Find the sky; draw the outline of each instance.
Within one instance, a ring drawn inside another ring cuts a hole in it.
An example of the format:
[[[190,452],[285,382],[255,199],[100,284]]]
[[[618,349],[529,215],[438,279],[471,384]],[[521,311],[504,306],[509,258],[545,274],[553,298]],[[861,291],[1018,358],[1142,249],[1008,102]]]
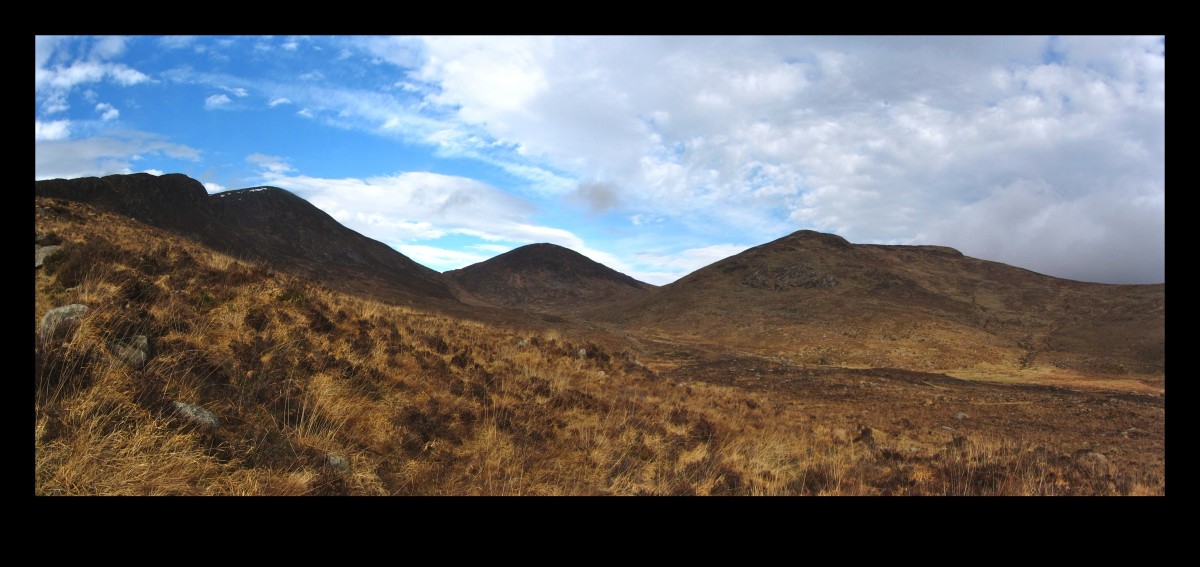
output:
[[[268,185],[293,191],[344,224],[438,271],[463,267],[529,243],[557,243],[645,282],[664,285],[708,264],[802,229],[835,233],[854,243],[944,245],[972,256],[1063,278],[1104,283],[1159,283],[1165,280],[1165,50],[1163,37],[1083,36],[815,36],[491,36],[477,37],[267,36],[37,36],[35,40],[35,179],[68,178],[138,172],[187,174],[213,192]]]

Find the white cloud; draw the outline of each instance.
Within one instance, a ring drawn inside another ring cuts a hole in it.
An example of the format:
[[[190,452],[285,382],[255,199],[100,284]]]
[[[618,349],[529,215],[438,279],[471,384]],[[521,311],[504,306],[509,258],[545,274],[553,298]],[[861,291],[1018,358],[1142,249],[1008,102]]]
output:
[[[204,105],[205,109],[209,110],[222,108],[227,106],[231,103],[231,99],[226,94],[218,94],[216,95],[212,95],[206,98]]]
[[[983,227],[998,221],[1004,209],[988,188],[1009,187],[1023,179],[1039,179],[1072,206],[1041,200],[1021,212],[1031,220],[1069,209],[1080,223],[1056,236],[1082,249],[1050,251],[1032,240],[1008,239],[1004,259],[1017,265],[1041,263],[1065,275],[1081,254],[1096,261],[1105,254],[1105,241],[1088,236],[1091,224],[1108,234],[1142,221],[1154,233],[1154,215],[1135,206],[1100,215],[1097,202],[1133,199],[1143,187],[1164,185],[1165,69],[1161,38],[941,37],[589,37],[421,38],[364,42],[370,52],[410,72],[409,80],[430,87],[421,91],[427,114],[444,113],[443,126],[424,138],[452,155],[557,172],[554,176],[592,181],[577,196],[603,210],[624,208],[637,213],[632,222],[661,217],[721,236],[761,242],[803,227],[835,231],[858,243],[908,241],[920,234],[976,242],[960,231],[928,229],[943,218],[972,214]],[[1161,256],[1157,237],[1143,241],[1151,253],[1139,255],[1122,247],[1114,263],[1145,268],[1143,258]],[[1049,49],[1057,51],[1057,61],[1042,60]],[[969,248],[954,240],[930,243]],[[577,184],[554,186],[570,192]]]
[[[259,153],[255,153],[246,157],[246,161],[257,165],[262,168],[271,175],[277,175],[294,170],[283,157],[267,155]]]
[[[35,91],[38,99],[63,97],[77,85],[108,80],[123,86],[129,86],[151,81],[150,77],[137,70],[110,60],[123,54],[126,49],[126,38],[119,36],[104,36],[95,38],[56,36],[37,36],[35,40]],[[87,53],[82,58],[79,53]]]
[[[639,268],[638,272],[650,272],[643,281],[660,285],[673,281],[687,274],[721,260],[745,251],[750,246],[731,244],[719,244],[686,249],[677,252],[667,254],[663,253],[639,252],[632,257]]]
[[[289,41],[282,44],[281,47],[286,50],[291,51],[297,51],[299,44],[295,41]]]
[[[126,38],[122,36],[102,36],[97,38],[89,53],[89,59],[101,61],[108,60],[121,55],[126,49]]]
[[[1108,274],[1156,273],[1146,260],[1163,257],[1159,214],[1165,182],[1165,61],[1161,38],[1113,37],[614,37],[392,38],[360,37],[318,41],[340,53],[339,70],[371,71],[373,83],[349,85],[325,78],[326,67],[307,67],[267,80],[182,70],[163,73],[162,78],[204,85],[231,106],[238,89],[266,97],[271,107],[290,103],[314,124],[367,132],[433,148],[434,157],[473,161],[503,178],[516,178],[507,189],[553,207],[572,200],[630,223],[612,230],[636,235],[641,256],[609,257],[649,279],[667,277],[703,260],[706,248],[767,241],[804,227],[837,232],[854,242],[916,242],[918,238],[1057,274],[1084,274],[1078,259],[1103,260]],[[385,206],[394,199],[413,210],[379,210],[340,193],[322,192],[332,213],[405,242],[448,234],[467,234],[501,244],[548,241],[596,254],[572,231],[544,225],[532,209],[509,209],[494,186],[402,175],[321,181],[378,191]],[[137,81],[116,62],[127,41],[38,37],[35,42],[36,107],[48,136],[78,135],[95,120],[52,126],[51,115],[66,109],[69,89],[89,81]],[[431,187],[475,198],[476,219],[422,209],[414,195],[435,203]],[[1064,248],[1004,234],[1004,225],[1073,244]],[[310,179],[287,169],[274,173],[301,186]],[[1144,235],[1120,245],[1110,236],[1123,230]],[[670,260],[672,246],[686,247],[695,258]],[[251,49],[260,38],[240,39],[227,49]],[[269,40],[277,46],[309,39]]]
[[[95,112],[101,113],[101,119],[104,121],[110,121],[119,118],[120,114],[119,110],[107,103],[98,103],[95,108]]]
[[[142,170],[141,173],[147,173],[156,176],[160,176],[164,174],[164,171],[157,169],[152,169],[154,168],[150,169]]]
[[[92,61],[81,61],[65,66],[58,66],[52,69],[36,69],[35,74],[35,85],[38,89],[49,88],[67,90],[77,85],[100,81],[107,78],[123,86],[128,86],[150,81],[149,77],[141,72],[121,64],[104,63]]]
[[[299,175],[279,157],[254,154],[246,159],[261,166],[261,182],[293,191],[353,230],[396,247],[414,245],[414,241],[434,239],[453,234],[471,236],[491,242],[508,242],[522,244],[549,242],[573,249],[595,260],[618,269],[624,266],[617,256],[587,247],[581,238],[569,231],[532,222],[536,208],[529,202],[472,179],[425,172],[407,172],[389,176],[335,179],[317,178]],[[443,270],[451,257],[439,251]],[[433,255],[433,248],[417,250],[427,255]]]
[[[65,111],[70,108],[66,98],[66,92],[60,92],[48,96],[43,103],[43,112],[48,115]]]
[[[245,97],[248,95],[248,91],[244,88],[240,87],[231,87],[221,86],[220,88],[238,97]]]
[[[35,141],[50,140],[62,140],[70,137],[70,120],[59,120],[48,122],[44,122],[35,120]]]
[[[445,271],[460,268],[486,260],[489,256],[425,245],[409,244],[399,244],[394,247],[400,252],[421,264],[439,271]]]
[[[46,139],[35,142],[35,179],[72,178],[133,172],[132,163],[148,155],[152,155],[181,160],[198,161],[201,157],[197,150],[188,146],[166,141],[162,136],[136,131],[110,131],[103,135],[78,140],[56,139]]]

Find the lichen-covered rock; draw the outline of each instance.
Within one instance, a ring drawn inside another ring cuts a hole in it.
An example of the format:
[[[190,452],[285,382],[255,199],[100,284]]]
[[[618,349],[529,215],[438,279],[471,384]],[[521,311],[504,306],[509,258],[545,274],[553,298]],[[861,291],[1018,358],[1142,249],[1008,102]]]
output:
[[[39,337],[42,341],[63,340],[68,341],[78,327],[82,317],[86,315],[89,309],[85,304],[72,304],[53,309],[44,315],[39,326]]]
[[[171,402],[175,410],[177,416],[181,418],[184,422],[199,427],[212,430],[216,429],[220,426],[220,422],[216,415],[210,411],[202,407],[177,401]]]
[[[152,355],[149,339],[146,335],[137,335],[126,341],[122,342],[114,342],[111,346],[113,354],[124,363],[129,366],[136,369],[143,369]]]
[[[56,245],[49,245],[45,246],[35,246],[35,268],[39,268],[43,266],[45,259],[58,252],[63,247]]]

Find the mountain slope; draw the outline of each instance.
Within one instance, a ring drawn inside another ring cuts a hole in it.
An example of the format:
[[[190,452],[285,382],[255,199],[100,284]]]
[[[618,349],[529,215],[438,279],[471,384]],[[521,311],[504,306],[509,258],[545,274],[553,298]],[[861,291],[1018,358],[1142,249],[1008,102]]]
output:
[[[180,174],[156,176],[142,173],[66,180],[60,179],[35,182],[35,195],[85,202],[190,237],[231,255],[266,262],[278,268],[296,271],[338,287],[393,300],[428,300],[441,303],[457,304],[454,292],[438,273],[417,263],[386,245],[347,228],[303,199],[276,187],[258,187],[209,195],[198,181]]]
[[[364,236],[340,224],[328,214],[288,191],[275,187],[256,187],[213,194],[208,197],[210,208],[228,231],[238,236],[240,254],[256,256],[277,265],[300,261],[313,272],[331,276],[333,267],[349,270],[359,278],[387,276],[387,281],[415,295],[451,299],[452,295],[438,272],[417,263],[387,245]]]
[[[656,287],[609,268],[567,248],[546,243],[524,246],[479,263],[461,269],[448,271],[443,274],[476,296],[498,305],[548,312],[566,312],[583,307],[591,307],[635,298]]]
[[[622,305],[587,313],[614,326],[673,341],[697,341],[782,356],[813,364],[903,368],[926,371],[955,371],[959,376],[1021,373],[1063,377],[1094,376],[1147,379],[1160,385],[1164,362],[1164,317],[1165,285],[1104,285],[1065,280],[998,263],[967,257],[955,250],[936,246],[896,246],[852,244],[835,235],[803,230],[718,262]]]

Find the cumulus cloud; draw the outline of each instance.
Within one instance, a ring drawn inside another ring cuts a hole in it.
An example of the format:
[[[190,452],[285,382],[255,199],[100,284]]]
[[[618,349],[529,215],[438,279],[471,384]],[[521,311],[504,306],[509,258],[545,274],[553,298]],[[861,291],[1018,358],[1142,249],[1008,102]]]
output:
[[[483,219],[449,216],[424,218],[398,209],[375,210],[351,197],[322,192],[333,215],[392,234],[405,245],[447,234],[475,236],[497,245],[542,241],[563,244],[654,284],[736,243],[762,243],[803,227],[839,233],[854,242],[944,244],[973,254],[1067,277],[1132,280],[1161,277],[1163,189],[1165,185],[1165,59],[1162,37],[577,37],[206,39],[212,51],[319,42],[338,58],[336,71],[316,64],[258,79],[179,68],[155,76],[205,87],[216,107],[230,108],[251,91],[273,106],[292,104],[312,125],[354,130],[425,146],[437,158],[473,163],[497,181],[483,189],[411,174],[326,180],[333,184],[354,182],[422,212],[436,214],[412,202],[415,194],[432,203],[431,187],[490,203],[470,210]],[[50,120],[69,108],[71,89],[92,81],[118,85],[151,79],[117,60],[137,40],[39,37],[35,39],[36,138],[59,143],[103,122]],[[626,239],[619,256],[588,248],[578,234],[599,235],[595,227],[547,226],[532,209],[507,208],[491,196],[507,192],[518,202],[554,208],[572,202],[629,222],[603,228]],[[263,170],[302,186],[307,179],[278,158]],[[162,49],[199,44],[190,40],[159,39]],[[349,75],[378,77],[372,84],[344,82]],[[278,49],[281,61],[296,57]]]
[[[225,191],[226,187],[216,183],[210,182],[204,182],[203,185],[208,193],[210,194]]]
[[[100,103],[95,106],[95,111],[101,114],[101,119],[104,121],[108,121],[116,119],[120,116],[119,110],[107,103]]]
[[[1104,211],[1098,203],[1155,200],[1143,195],[1144,188],[1164,185],[1164,51],[1160,37],[945,37],[862,38],[724,37],[423,38],[415,48],[410,39],[376,41],[370,52],[408,71],[410,80],[433,87],[423,94],[423,103],[449,114],[447,131],[462,133],[431,140],[454,148],[491,147],[484,156],[498,163],[507,159],[593,181],[573,186],[574,196],[600,210],[627,208],[637,219],[664,218],[700,229],[763,241],[803,227],[834,231],[856,242],[909,242],[918,237],[948,239],[930,242],[970,249],[991,233],[929,228],[942,219],[967,218],[983,227],[1011,222],[1005,189],[1026,180],[1037,180],[1064,200],[1027,199],[1025,230],[1038,230],[1032,219],[1070,212],[1076,223],[1042,235],[1073,244],[1062,247],[1039,245],[1036,238],[1010,238],[996,232],[986,249],[1014,264],[1046,266],[1051,274],[1082,274],[1073,266],[1081,256],[1127,266],[1156,277],[1144,260],[1161,256],[1160,236],[1139,240],[1146,254],[1088,235],[1097,230],[1109,235],[1142,222],[1152,234],[1161,226],[1152,207],[1126,207]],[[495,148],[511,148],[507,158]]]
[[[87,38],[40,36],[35,39],[35,91],[40,98],[60,96],[79,85],[107,80],[123,86],[129,86],[151,81],[149,76],[124,64],[109,61],[125,52],[126,39],[118,36],[108,36],[97,38]],[[78,53],[87,53],[83,57]]]
[[[43,111],[46,115],[67,111],[70,107],[66,99],[66,93],[60,92],[48,96],[43,102]]]
[[[206,98],[204,105],[205,109],[210,110],[226,107],[231,103],[231,99],[226,94],[219,94],[215,95],[212,95]]]
[[[70,134],[70,120],[59,120],[48,122],[44,122],[35,120],[35,141],[52,140],[60,140],[68,138]]]

